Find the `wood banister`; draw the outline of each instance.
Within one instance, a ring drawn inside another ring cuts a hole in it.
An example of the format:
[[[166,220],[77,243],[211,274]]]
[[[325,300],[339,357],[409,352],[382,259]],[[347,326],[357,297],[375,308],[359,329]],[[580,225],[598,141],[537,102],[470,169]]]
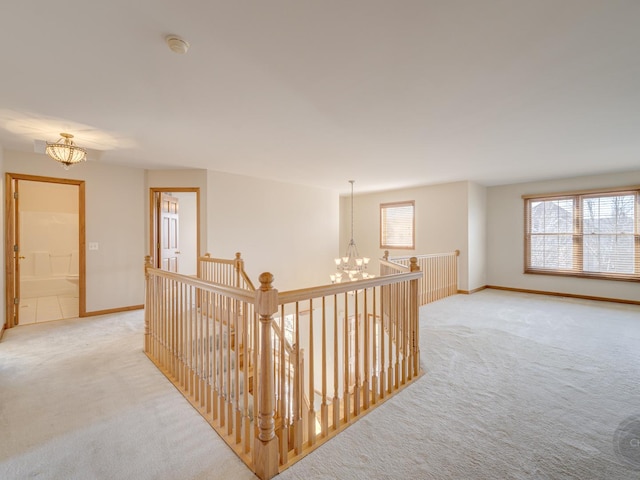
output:
[[[256,475],[263,480],[268,480],[278,474],[279,456],[277,439],[275,435],[274,408],[274,396],[272,342],[271,336],[272,324],[272,316],[278,311],[278,291],[272,287],[273,275],[265,271],[259,278],[261,284],[256,294],[256,311],[259,315],[260,327],[260,364],[258,390],[259,401],[258,423],[258,433],[254,443],[254,463]]]
[[[270,479],[380,404],[420,376],[418,300],[424,272],[420,271],[421,259],[411,258],[402,266],[393,259],[380,260],[393,265],[393,274],[356,281],[281,292],[273,288],[273,274],[261,274],[259,288],[254,290],[244,271],[244,262],[238,252],[233,259],[216,259],[209,256],[200,257],[201,270],[209,277],[195,278],[154,268],[145,262],[146,297],[145,312],[145,352],[260,479]]]

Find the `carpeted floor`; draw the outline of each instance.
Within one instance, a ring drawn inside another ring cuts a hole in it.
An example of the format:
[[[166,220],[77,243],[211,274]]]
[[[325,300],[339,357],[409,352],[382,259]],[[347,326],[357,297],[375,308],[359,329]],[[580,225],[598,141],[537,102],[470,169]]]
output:
[[[640,412],[640,307],[487,290],[470,296],[458,295],[421,308],[421,353],[426,375],[406,391],[402,392],[277,477],[291,479],[640,479],[640,466],[635,468],[614,455],[614,435],[619,423]],[[142,353],[143,312],[129,313],[32,325],[6,331],[0,346],[0,479],[251,479],[255,477]]]

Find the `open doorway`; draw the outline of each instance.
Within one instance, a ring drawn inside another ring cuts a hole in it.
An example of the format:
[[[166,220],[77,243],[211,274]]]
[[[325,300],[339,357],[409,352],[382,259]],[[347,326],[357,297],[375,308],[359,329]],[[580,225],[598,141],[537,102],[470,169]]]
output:
[[[84,182],[80,181],[7,173],[6,218],[6,237],[5,256],[7,268],[6,277],[6,324],[8,328],[15,326],[83,316],[85,312],[84,201]]]
[[[153,265],[158,268],[186,275],[195,275],[197,271],[197,259],[200,254],[200,208],[199,188],[167,187],[163,188],[150,188],[150,216],[151,242],[150,249]]]

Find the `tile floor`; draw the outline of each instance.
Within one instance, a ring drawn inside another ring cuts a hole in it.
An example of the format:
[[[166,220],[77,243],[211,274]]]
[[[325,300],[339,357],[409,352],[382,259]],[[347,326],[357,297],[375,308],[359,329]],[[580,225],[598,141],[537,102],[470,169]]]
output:
[[[21,298],[19,317],[19,324],[24,325],[44,322],[62,319],[79,317],[78,296],[70,294],[69,295],[53,296],[30,298]]]

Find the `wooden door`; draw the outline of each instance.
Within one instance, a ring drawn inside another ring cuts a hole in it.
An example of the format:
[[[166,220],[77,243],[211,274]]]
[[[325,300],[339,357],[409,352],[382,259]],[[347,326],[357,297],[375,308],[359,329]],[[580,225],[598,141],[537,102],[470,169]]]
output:
[[[20,268],[19,236],[18,225],[18,182],[9,175],[6,176],[6,245],[5,249],[6,279],[6,327],[11,328],[19,324]]]
[[[160,241],[160,268],[172,272],[178,272],[178,262],[180,253],[179,248],[179,211],[178,198],[174,197],[167,193],[162,193],[160,205],[160,221],[159,223],[160,233],[159,237]]]

